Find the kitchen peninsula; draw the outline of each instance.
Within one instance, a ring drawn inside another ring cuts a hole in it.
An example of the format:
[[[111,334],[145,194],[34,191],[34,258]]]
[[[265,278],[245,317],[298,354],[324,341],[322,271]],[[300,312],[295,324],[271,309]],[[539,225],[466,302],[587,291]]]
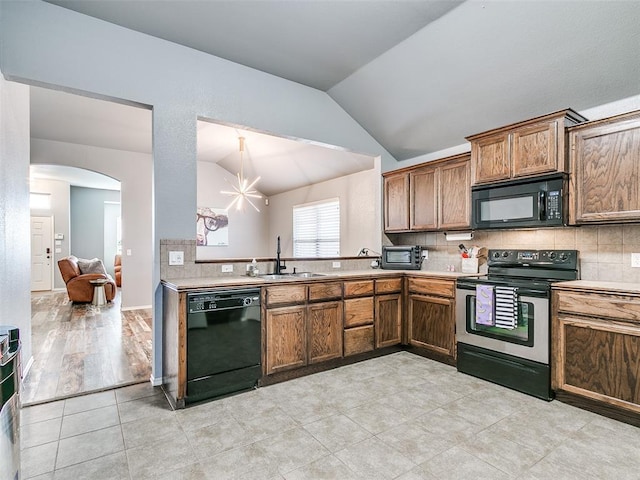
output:
[[[455,365],[455,280],[463,274],[452,272],[402,271],[369,269],[334,272],[311,278],[289,278],[277,280],[238,276],[171,279],[163,281],[164,387],[167,396],[174,407],[181,408],[190,402],[187,384],[187,295],[193,293],[214,292],[221,289],[253,287],[260,289],[262,341],[261,350],[262,377],[258,385],[265,385],[407,348],[422,355]],[[410,310],[412,322],[406,321]]]

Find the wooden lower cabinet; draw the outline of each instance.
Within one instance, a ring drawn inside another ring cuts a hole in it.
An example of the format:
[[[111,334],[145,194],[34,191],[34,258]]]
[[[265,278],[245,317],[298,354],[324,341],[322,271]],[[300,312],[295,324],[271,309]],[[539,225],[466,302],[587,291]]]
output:
[[[350,328],[344,330],[344,357],[367,352],[374,350],[374,325],[365,325],[363,326]]]
[[[580,293],[569,291],[557,291],[553,290],[552,301],[553,310],[552,321],[552,387],[561,400],[564,394],[570,394],[568,401],[606,415],[640,425],[640,295],[598,294],[594,292]]]
[[[455,324],[453,299],[414,294],[410,294],[408,298],[408,319],[407,324],[409,344],[431,350],[437,353],[453,358],[455,357]]]
[[[456,355],[455,332],[455,281],[447,279],[409,277],[407,282],[406,335],[405,342],[412,346],[423,350],[435,359],[451,364],[455,364]]]
[[[375,297],[375,348],[381,348],[396,345],[401,343],[402,296],[399,292],[398,294],[379,295]]]
[[[270,309],[266,310],[266,332],[267,338],[266,373],[270,374],[280,371],[305,366],[307,362],[306,336],[307,338],[306,305]]]
[[[343,347],[343,326],[342,305],[341,301],[312,304],[307,307],[308,339],[308,360],[310,364],[342,357]]]

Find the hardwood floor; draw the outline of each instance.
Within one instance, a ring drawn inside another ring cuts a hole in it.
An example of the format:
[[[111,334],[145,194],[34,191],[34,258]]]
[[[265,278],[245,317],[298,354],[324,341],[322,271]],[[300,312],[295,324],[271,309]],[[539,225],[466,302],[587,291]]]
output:
[[[68,300],[66,292],[32,293],[32,338],[34,362],[23,383],[22,404],[33,404],[140,382],[148,381],[151,373],[151,309],[146,309],[120,312],[120,290],[113,301],[102,307],[95,307],[90,304],[74,304]]]

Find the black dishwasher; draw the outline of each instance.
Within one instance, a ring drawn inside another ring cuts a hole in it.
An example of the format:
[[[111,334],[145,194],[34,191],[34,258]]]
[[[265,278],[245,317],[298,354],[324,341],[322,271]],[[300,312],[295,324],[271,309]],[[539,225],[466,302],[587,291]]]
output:
[[[187,388],[185,402],[188,404],[254,388],[261,376],[261,332],[260,289],[243,289],[241,290],[218,290],[209,292],[188,294],[187,337],[186,353],[187,357]]]

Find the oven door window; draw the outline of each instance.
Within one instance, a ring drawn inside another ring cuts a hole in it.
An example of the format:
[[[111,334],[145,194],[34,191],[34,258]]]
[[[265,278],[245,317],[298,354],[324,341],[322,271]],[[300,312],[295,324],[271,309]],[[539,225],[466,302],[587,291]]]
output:
[[[386,262],[394,264],[411,264],[411,252],[408,250],[387,250],[386,253]]]
[[[496,339],[527,346],[533,346],[534,330],[534,304],[523,300],[518,300],[518,310],[517,327],[513,329],[507,329],[488,325],[476,324],[476,295],[466,295],[466,329],[468,333]]]

